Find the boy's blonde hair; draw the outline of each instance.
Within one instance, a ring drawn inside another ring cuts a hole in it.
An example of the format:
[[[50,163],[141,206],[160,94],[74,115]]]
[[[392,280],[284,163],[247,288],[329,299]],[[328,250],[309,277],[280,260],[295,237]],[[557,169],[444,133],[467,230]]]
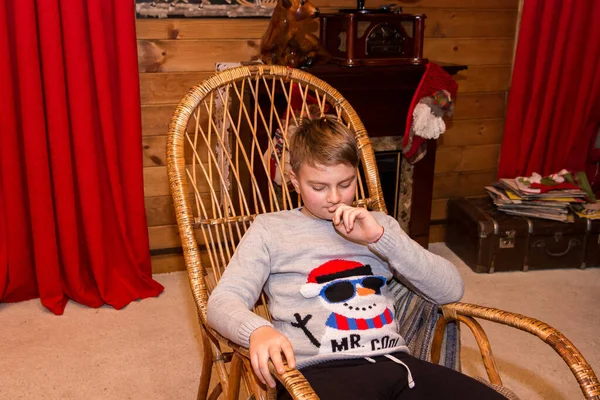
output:
[[[297,173],[304,162],[313,167],[317,164],[328,166],[336,165],[341,163],[357,167],[359,160],[359,153],[355,135],[334,116],[324,116],[316,119],[312,119],[304,118],[300,123],[297,129],[291,136],[289,141],[290,163],[293,171]]]

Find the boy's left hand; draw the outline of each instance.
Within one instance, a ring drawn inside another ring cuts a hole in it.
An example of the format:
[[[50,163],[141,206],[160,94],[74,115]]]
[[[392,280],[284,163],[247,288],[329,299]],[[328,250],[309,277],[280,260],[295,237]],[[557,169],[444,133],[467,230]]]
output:
[[[365,244],[370,244],[376,242],[381,236],[383,232],[383,228],[368,210],[358,207],[353,207],[343,204],[331,207],[329,211],[334,213],[333,222],[335,229],[348,239]]]

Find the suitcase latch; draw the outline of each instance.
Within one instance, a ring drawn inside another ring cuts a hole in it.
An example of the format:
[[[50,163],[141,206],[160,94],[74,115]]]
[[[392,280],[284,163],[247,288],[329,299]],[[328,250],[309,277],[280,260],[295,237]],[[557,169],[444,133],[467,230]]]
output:
[[[513,230],[509,230],[505,232],[506,237],[503,237],[499,239],[499,248],[503,249],[504,248],[514,248],[515,244],[515,238],[516,232]]]

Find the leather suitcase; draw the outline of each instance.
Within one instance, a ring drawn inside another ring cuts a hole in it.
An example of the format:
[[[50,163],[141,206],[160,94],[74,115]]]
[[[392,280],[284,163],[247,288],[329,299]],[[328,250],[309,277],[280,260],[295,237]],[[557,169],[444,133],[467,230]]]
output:
[[[587,229],[586,242],[585,263],[587,267],[600,267],[600,220],[587,220]]]
[[[512,216],[497,210],[490,198],[471,199],[459,198],[449,199],[447,206],[447,220],[445,241],[448,247],[476,272],[485,272],[566,268],[581,268],[600,265],[600,222],[576,218],[575,223],[566,223],[541,219]]]

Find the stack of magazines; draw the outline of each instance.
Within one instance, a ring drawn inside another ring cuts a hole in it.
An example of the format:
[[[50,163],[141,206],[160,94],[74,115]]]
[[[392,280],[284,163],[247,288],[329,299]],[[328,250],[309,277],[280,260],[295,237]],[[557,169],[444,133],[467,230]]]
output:
[[[559,173],[544,177],[534,173],[531,177],[520,177],[513,179],[501,179],[492,186],[485,188],[499,210],[508,214],[567,222],[573,222],[575,213],[582,218],[600,219],[600,204],[596,200],[584,173],[572,174],[564,170]]]

